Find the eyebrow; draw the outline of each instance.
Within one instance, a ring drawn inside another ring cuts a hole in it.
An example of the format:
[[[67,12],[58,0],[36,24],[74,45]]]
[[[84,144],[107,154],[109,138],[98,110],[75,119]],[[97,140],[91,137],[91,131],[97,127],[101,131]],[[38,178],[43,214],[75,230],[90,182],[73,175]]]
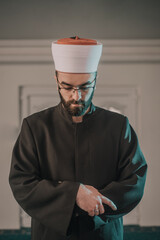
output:
[[[62,84],[72,87],[74,86],[70,84],[62,81],[60,84]],[[89,82],[91,81],[87,81],[87,82],[80,85],[78,86],[84,86],[92,82],[93,81]]]

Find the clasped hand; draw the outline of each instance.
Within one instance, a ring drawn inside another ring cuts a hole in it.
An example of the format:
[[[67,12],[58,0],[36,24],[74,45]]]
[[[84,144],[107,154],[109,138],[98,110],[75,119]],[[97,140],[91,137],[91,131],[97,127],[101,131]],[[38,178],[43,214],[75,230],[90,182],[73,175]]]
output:
[[[83,210],[89,213],[88,214],[88,215],[93,216],[97,215],[102,214],[106,211],[104,209],[103,203],[108,205],[108,206],[112,208],[112,210],[117,210],[117,208],[115,204],[109,199],[101,194],[97,189],[92,186],[88,185],[80,184],[80,186],[77,194],[76,201],[77,205]]]

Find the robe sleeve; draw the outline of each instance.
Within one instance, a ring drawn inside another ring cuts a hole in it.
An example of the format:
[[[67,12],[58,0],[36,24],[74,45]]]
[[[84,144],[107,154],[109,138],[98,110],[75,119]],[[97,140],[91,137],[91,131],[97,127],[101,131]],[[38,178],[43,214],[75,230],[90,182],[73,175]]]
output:
[[[37,151],[33,135],[30,127],[26,119],[24,119],[22,125],[21,131],[13,149],[11,167],[9,177],[9,182],[14,196],[17,201],[27,214],[29,215],[47,227],[52,229],[62,235],[67,235],[67,232],[70,222],[75,205],[76,197],[79,186],[79,183],[76,182],[64,181],[61,183],[44,179],[41,178],[39,165]]]
[[[117,211],[114,211],[104,203],[105,210],[105,214],[113,217],[117,217],[122,216],[130,212],[140,201],[143,195],[145,182],[146,178],[147,165],[144,157],[141,151],[139,144],[138,139],[135,132],[129,122],[127,117],[125,117],[121,133],[119,144],[119,157],[117,167],[117,180],[112,182],[99,191],[102,194],[110,199],[115,203],[117,207]]]

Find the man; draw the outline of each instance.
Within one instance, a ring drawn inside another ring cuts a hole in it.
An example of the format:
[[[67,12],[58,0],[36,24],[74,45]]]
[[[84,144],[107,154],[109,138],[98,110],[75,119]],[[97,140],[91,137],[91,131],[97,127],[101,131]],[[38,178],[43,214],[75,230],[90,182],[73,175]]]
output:
[[[31,226],[32,230],[32,240],[64,240],[68,239],[73,240],[103,239],[108,240],[119,240],[123,239],[123,229],[122,216],[131,211],[141,200],[143,193],[146,175],[147,166],[139,145],[137,137],[126,116],[105,110],[92,104],[92,99],[96,85],[97,69],[102,50],[102,45],[95,40],[83,39],[76,37],[61,39],[52,43],[52,51],[55,64],[57,86],[61,101],[57,106],[42,111],[31,115],[23,120],[21,131],[14,147],[12,157],[12,161],[9,180],[13,193],[18,203],[32,218]]]

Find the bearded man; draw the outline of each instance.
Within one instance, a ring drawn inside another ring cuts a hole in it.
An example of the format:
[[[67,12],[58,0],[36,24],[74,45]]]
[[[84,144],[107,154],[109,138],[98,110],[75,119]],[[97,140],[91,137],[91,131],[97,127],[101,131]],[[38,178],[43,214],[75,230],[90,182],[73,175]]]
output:
[[[20,205],[31,217],[31,230],[32,240],[108,240],[123,240],[123,226],[122,217],[136,207],[143,195],[146,176],[147,165],[140,148],[136,134],[129,122],[127,117],[104,109],[93,105],[92,100],[96,84],[97,74],[97,69],[102,51],[102,44],[90,39],[83,39],[76,37],[60,39],[52,43],[52,53],[55,64],[57,87],[61,101],[58,105],[33,114],[23,119],[21,130],[13,150],[11,168],[9,178],[10,185],[15,198]]]

